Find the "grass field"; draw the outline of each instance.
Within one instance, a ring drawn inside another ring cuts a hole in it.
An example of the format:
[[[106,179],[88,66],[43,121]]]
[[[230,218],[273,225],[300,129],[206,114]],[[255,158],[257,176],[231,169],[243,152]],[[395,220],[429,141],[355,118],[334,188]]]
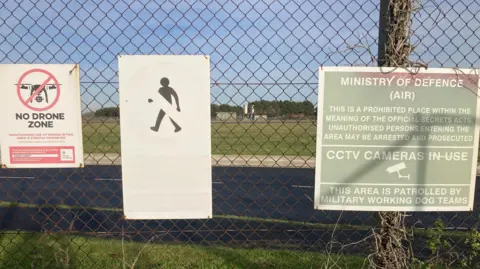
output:
[[[217,155],[279,155],[302,156],[314,156],[316,143],[316,125],[311,121],[305,121],[303,122],[269,123],[212,123],[211,131],[212,133],[212,154]],[[119,153],[121,148],[120,143],[120,125],[117,123],[87,123],[83,125],[84,139],[84,151],[87,153]]]
[[[327,255],[320,253],[255,249],[249,249],[188,245],[144,243],[129,242],[120,240],[92,238],[68,235],[31,233],[11,231],[0,234],[0,268],[24,268],[49,269],[72,268],[78,269],[133,268],[233,268],[361,268],[365,258],[355,256]]]
[[[331,230],[340,229],[347,229],[359,231],[370,231],[373,226],[366,225],[334,224],[329,223],[297,221],[282,219],[264,218],[244,216],[226,215],[213,215],[213,219],[222,219],[237,220],[259,222],[265,223],[288,224],[303,227],[307,227],[317,229]],[[44,205],[22,203],[12,202],[0,201],[0,207],[11,208],[19,207],[20,208],[42,208],[76,210],[86,210],[110,212],[122,212],[123,208],[109,208],[89,207],[75,206],[59,204],[55,205],[43,204]],[[461,230],[455,230],[451,231],[444,231],[448,237],[454,237],[460,240],[464,240],[468,235],[469,231]],[[408,232],[412,232],[418,236],[426,236],[426,230],[421,228],[414,229],[408,228]]]
[[[146,238],[152,240],[146,243],[124,241],[117,239],[107,239],[96,237],[87,237],[72,233],[43,233],[12,231],[7,231],[0,232],[0,268],[50,268],[54,269],[67,268],[83,269],[118,268],[242,268],[362,268],[366,259],[360,256],[341,254],[335,254],[329,255],[325,252],[307,252],[288,250],[271,250],[263,248],[242,248],[238,247],[206,246],[184,243],[180,244],[162,243],[162,237]],[[270,223],[283,223],[316,229],[337,230],[340,234],[342,229],[371,230],[370,226],[359,226],[300,222],[281,220],[222,215],[213,217],[219,219],[236,219],[240,220]],[[447,237],[456,242],[465,241],[468,235],[466,231],[445,231]],[[36,208],[40,205],[5,202],[0,202],[0,207],[31,207]],[[427,231],[423,229],[408,229],[409,233],[413,232],[416,238],[427,236]],[[46,205],[45,208],[76,209],[77,207],[62,205],[50,206]],[[121,209],[92,208],[89,210],[121,211]]]

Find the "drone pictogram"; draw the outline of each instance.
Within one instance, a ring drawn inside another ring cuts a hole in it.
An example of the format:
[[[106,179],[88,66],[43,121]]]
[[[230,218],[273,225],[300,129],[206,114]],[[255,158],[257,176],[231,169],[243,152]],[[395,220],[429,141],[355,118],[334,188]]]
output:
[[[55,106],[60,97],[61,85],[52,73],[43,69],[31,69],[22,74],[18,80],[16,87],[18,97],[21,103],[28,108],[34,111],[45,111]]]
[[[46,84],[38,93],[35,97],[30,100],[30,103],[32,103],[34,99],[37,103],[40,103],[44,101],[47,103],[49,103],[48,93],[47,90],[56,90],[57,86],[54,84]],[[30,92],[30,96],[34,95],[34,93],[43,85],[37,84],[20,84],[20,89],[25,90],[29,90]]]

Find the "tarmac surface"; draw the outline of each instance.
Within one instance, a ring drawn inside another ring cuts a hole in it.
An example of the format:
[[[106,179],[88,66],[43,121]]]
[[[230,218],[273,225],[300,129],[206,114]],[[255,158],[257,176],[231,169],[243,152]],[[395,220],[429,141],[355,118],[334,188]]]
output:
[[[121,234],[129,236],[135,240],[144,240],[156,236],[163,241],[185,241],[205,244],[222,242],[224,244],[261,244],[270,248],[290,246],[295,249],[324,249],[332,237],[334,231],[343,244],[358,241],[367,236],[370,227],[375,226],[377,222],[375,212],[357,212],[319,211],[313,209],[313,201],[314,169],[304,168],[213,167],[212,189],[213,187],[213,219],[201,220],[128,221],[123,219],[122,208],[122,185],[121,166],[108,166],[94,165],[79,169],[16,169],[0,170],[0,201],[8,203],[23,203],[43,207],[47,204],[58,206],[54,208],[0,207],[0,229],[4,230],[53,231],[70,231],[107,237],[117,237]],[[478,205],[480,190],[478,182],[476,192],[476,210],[472,212],[416,212],[408,220],[408,224],[417,227],[429,227],[440,215],[447,228],[464,229],[474,227],[478,224],[480,213]],[[302,225],[297,222],[338,225],[336,229]],[[67,205],[76,209],[63,209],[59,207]],[[242,217],[262,218],[270,220],[246,219]],[[364,247],[360,244],[357,251],[365,251]],[[236,216],[231,218],[219,215]],[[298,223],[289,223],[284,221],[294,221]],[[281,223],[273,220],[284,220]]]
[[[313,209],[314,175],[314,169],[284,168],[232,167],[212,167],[213,209],[215,215],[228,215],[289,220],[318,223],[341,223],[355,225],[370,225],[376,222],[371,212],[318,211]],[[121,166],[88,166],[82,169],[18,169],[0,170],[0,201],[41,205],[45,204],[54,205],[63,205],[90,208],[97,208],[122,209],[122,201]],[[453,212],[450,225],[457,227],[468,224],[468,217],[474,212]],[[430,222],[430,218],[437,213],[415,213],[423,223]],[[480,192],[479,183],[476,192],[477,210]],[[443,212],[442,215],[449,215],[449,212]],[[338,220],[341,212],[343,217]]]

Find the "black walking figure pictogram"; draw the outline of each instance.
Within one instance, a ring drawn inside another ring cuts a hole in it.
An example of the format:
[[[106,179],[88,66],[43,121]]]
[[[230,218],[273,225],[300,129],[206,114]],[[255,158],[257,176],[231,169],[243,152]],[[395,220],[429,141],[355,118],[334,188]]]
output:
[[[178,96],[176,92],[173,88],[169,87],[169,79],[164,77],[159,81],[162,86],[159,90],[160,95],[164,98],[171,104],[172,104],[172,96],[174,97],[177,108],[177,111],[181,112],[180,111],[179,100]],[[158,114],[155,126],[151,127],[151,130],[158,132],[161,123],[166,113],[162,108]],[[171,121],[175,128],[175,132],[179,132],[182,128],[170,117],[169,116],[170,120]],[[152,99],[148,99],[148,102],[151,103],[154,101]]]

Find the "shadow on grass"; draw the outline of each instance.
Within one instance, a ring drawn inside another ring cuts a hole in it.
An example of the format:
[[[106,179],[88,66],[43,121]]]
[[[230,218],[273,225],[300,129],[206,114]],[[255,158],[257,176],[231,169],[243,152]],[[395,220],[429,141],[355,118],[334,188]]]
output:
[[[77,268],[74,263],[75,257],[75,252],[71,243],[68,237],[63,235],[52,235],[36,233],[22,232],[10,232],[6,233],[2,233],[0,244],[1,248],[0,261],[0,268],[39,268],[64,269],[66,268],[73,269]]]

